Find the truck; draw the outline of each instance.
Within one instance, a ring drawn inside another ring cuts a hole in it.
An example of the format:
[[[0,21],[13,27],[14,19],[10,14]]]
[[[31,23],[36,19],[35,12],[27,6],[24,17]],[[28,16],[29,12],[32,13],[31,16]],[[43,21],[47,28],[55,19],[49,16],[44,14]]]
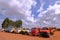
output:
[[[51,32],[50,28],[46,27],[42,27],[40,30],[40,36],[47,37],[51,36],[50,35],[50,30]]]
[[[56,28],[55,27],[49,28],[51,27],[42,27],[40,30],[40,36],[47,37],[51,37],[54,33]]]
[[[5,29],[5,32],[9,32],[12,33],[13,32],[15,28],[13,27],[9,27]]]
[[[27,29],[23,28],[22,30],[21,28],[20,34],[29,35],[29,29]]]
[[[39,36],[40,32],[40,28],[32,28],[31,31],[31,35],[35,36]]]

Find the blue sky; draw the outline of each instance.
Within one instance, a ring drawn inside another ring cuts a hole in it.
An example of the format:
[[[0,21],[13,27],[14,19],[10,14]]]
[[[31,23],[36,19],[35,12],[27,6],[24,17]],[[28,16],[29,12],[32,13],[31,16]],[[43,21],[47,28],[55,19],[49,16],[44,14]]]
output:
[[[38,16],[40,12],[38,12],[36,11],[40,8],[41,4],[40,2],[41,0],[34,0],[38,3],[34,6],[32,6],[31,11],[32,9],[32,14],[36,15],[34,17],[34,18],[38,18],[36,17]],[[56,1],[59,1],[57,0],[43,0],[41,1],[45,2],[44,6],[43,7],[43,11],[48,10],[46,9],[50,6],[48,5],[54,5]]]
[[[32,25],[32,26],[36,26],[37,25],[37,26],[40,26],[41,23],[41,26],[51,26],[51,25],[54,26],[54,25],[56,26],[59,27],[60,24],[58,23],[57,18],[59,21],[60,19],[58,19],[59,17],[57,15],[60,15],[59,9],[60,10],[59,8],[60,8],[60,1],[59,0],[2,0],[2,1],[0,0],[0,5],[1,7],[0,7],[0,26],[2,22],[6,17],[9,17],[11,20],[15,21],[20,19],[23,20],[23,25],[26,26],[28,25],[28,27]],[[46,21],[46,20],[49,20],[49,18],[50,18],[50,21]],[[52,24],[51,22],[54,22],[53,25]],[[53,15],[51,15],[51,12]],[[50,15],[51,17],[49,17]],[[49,17],[49,18],[46,17]],[[53,10],[51,11],[51,10]],[[52,20],[52,19],[54,19]],[[48,14],[49,13],[49,14]],[[47,15],[48,15],[48,16]],[[54,17],[53,17],[54,16]],[[53,17],[53,18],[52,17]],[[48,24],[49,23],[49,24]],[[30,24],[30,25],[29,25]]]
[[[40,5],[41,7],[40,0],[36,1],[38,0],[34,0],[38,3],[34,6],[32,6],[31,11],[32,9],[32,14],[34,14],[34,18],[38,18],[37,17],[39,13],[39,12],[36,11],[40,8]]]

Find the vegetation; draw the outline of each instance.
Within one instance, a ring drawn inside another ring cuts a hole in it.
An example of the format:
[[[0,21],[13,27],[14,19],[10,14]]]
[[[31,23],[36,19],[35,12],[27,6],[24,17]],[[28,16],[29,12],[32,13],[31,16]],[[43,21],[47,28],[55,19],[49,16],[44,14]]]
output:
[[[7,18],[3,21],[2,26],[2,28],[7,28],[9,24],[9,20],[10,22],[9,18]]]
[[[16,22],[13,21],[8,18],[7,18],[3,21],[2,25],[2,28],[6,28],[10,26],[16,27],[17,28],[22,26],[22,21],[21,20],[17,20]]]
[[[20,20],[18,20],[15,22],[15,26],[18,28],[22,26],[22,21]]]

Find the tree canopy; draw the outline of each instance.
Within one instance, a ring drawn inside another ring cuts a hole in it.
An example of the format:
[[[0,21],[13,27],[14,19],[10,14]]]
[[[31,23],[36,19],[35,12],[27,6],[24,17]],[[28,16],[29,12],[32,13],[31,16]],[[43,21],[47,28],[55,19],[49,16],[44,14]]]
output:
[[[22,21],[20,20],[18,20],[15,22],[15,26],[18,28],[22,26]]]
[[[18,20],[15,22],[11,20],[8,18],[7,18],[3,21],[2,26],[2,28],[8,28],[6,27],[12,26],[17,28],[22,26],[22,20]]]

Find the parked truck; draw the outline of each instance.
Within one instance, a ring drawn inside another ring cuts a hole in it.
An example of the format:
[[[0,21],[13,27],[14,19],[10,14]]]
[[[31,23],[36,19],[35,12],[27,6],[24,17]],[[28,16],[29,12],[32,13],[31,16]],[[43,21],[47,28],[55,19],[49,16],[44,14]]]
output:
[[[46,27],[42,27],[40,30],[40,36],[47,37],[51,36],[50,35],[50,30],[51,32],[50,28]]]
[[[49,28],[51,27],[42,27],[40,30],[40,36],[47,37],[51,37],[53,35],[55,31],[55,27]]]
[[[31,34],[34,36],[39,36],[40,34],[40,28],[32,28],[31,30]]]
[[[27,29],[23,28],[22,30],[21,28],[20,34],[29,35],[29,29]]]
[[[7,28],[3,31],[8,32],[12,33],[13,32],[15,28],[13,27],[9,27]]]

